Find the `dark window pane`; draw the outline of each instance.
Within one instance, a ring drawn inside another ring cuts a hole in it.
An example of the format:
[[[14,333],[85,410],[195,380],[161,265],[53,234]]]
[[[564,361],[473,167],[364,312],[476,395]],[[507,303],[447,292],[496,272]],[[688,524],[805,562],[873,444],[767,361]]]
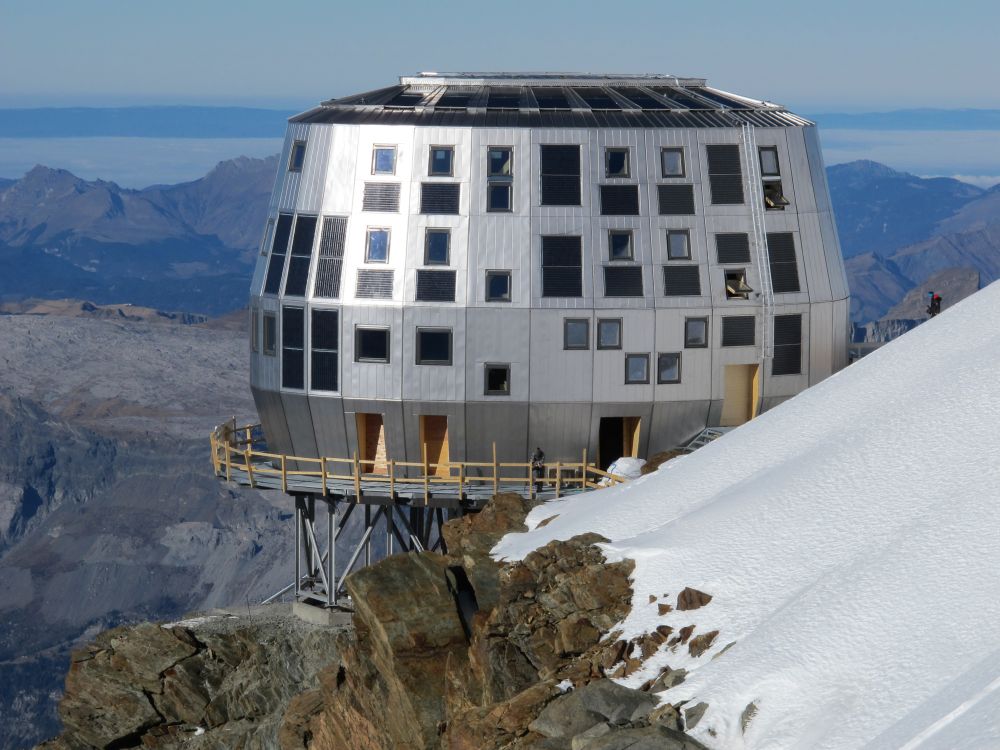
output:
[[[284,264],[286,259],[286,255],[273,252],[268,260],[268,268],[264,288],[264,292],[270,294],[276,294],[279,292],[281,280],[284,269]]]
[[[589,349],[589,321],[586,319],[566,319],[564,322],[564,349]]]
[[[628,149],[617,149],[608,148],[606,151],[606,176],[613,178],[625,178],[629,176],[629,153]]]
[[[755,316],[729,316],[722,319],[722,346],[749,346],[755,344]]]
[[[667,256],[669,260],[679,260],[690,259],[691,256],[690,251],[689,233],[686,231],[673,231],[667,230]]]
[[[701,295],[700,280],[700,271],[698,266],[694,265],[663,265],[664,296],[697,296]]]
[[[601,215],[639,215],[638,185],[600,185]]]
[[[540,169],[541,175],[541,192],[540,201],[542,206],[581,206],[580,163],[580,147],[576,145],[542,145],[540,149],[541,161]]]
[[[293,255],[290,260],[288,271],[285,283],[285,295],[292,296],[303,296],[305,293],[311,262],[310,256],[297,256]]]
[[[506,212],[512,210],[512,185],[508,184],[489,184],[487,187],[487,210],[493,212]]]
[[[276,230],[275,232],[272,253],[283,254],[287,252],[293,221],[293,214],[279,214]]]
[[[303,350],[291,349],[283,349],[282,356],[282,388],[304,389],[304,354]]]
[[[683,155],[683,150],[679,148],[665,148],[661,150],[661,169],[663,178],[681,177],[685,177],[685,169]]]
[[[427,330],[417,329],[417,364],[451,364],[451,331],[441,330]]]
[[[276,353],[276,335],[277,331],[276,316],[272,313],[264,313],[263,318],[262,343],[264,354],[272,356]]]
[[[762,176],[776,176],[780,175],[777,148],[769,147],[764,147],[759,150],[761,173]]]
[[[704,318],[693,318],[685,320],[685,348],[703,348],[708,346],[707,336],[708,321]]]
[[[454,152],[452,148],[436,147],[432,147],[431,151],[429,173],[433,175],[450,176],[452,173],[452,164]]]
[[[282,310],[282,344],[284,348],[291,347],[301,349],[304,347],[304,310],[301,308],[285,307]]]
[[[485,370],[485,392],[489,395],[509,395],[510,391],[510,369],[509,365],[486,365]]]
[[[459,213],[460,199],[460,185],[456,183],[422,183],[421,188],[421,214],[440,214],[451,215]]]
[[[282,307],[282,387],[287,388],[300,389],[304,388],[304,310],[300,308]]]
[[[793,234],[789,232],[767,233],[767,240],[773,293],[793,293],[801,291],[797,270],[797,264]]]
[[[447,265],[449,261],[450,237],[450,230],[444,229],[428,229],[426,234],[425,261],[425,265]]]
[[[658,377],[657,381],[662,384],[669,383],[676,383],[680,382],[680,353],[667,353],[658,355]]]
[[[319,391],[336,391],[338,387],[338,352],[314,351],[312,355],[311,376],[311,389]]]
[[[509,301],[511,298],[511,273],[508,271],[488,271],[486,277],[486,301]]]
[[[305,148],[306,146],[305,142],[301,141],[296,141],[292,147],[289,163],[289,171],[301,171],[304,163]]]
[[[356,345],[355,360],[360,361],[366,361],[389,362],[389,331],[385,329],[375,329],[357,328],[356,333]]]
[[[598,321],[597,334],[597,349],[620,349],[622,344],[622,321],[619,319],[604,319]]]
[[[605,297],[644,297],[643,289],[642,270],[641,266],[628,266],[612,267],[604,267]]]
[[[609,234],[609,256],[610,260],[632,260],[633,256],[632,239],[632,233],[628,231],[611,231]]]
[[[311,340],[313,350],[319,349],[324,350],[337,350],[339,337],[338,311],[332,310],[312,309],[311,314]]]
[[[695,215],[695,208],[693,186],[689,184],[657,184],[658,210],[660,215]]]
[[[429,270],[417,269],[416,301],[455,302],[456,272],[452,270]]]
[[[488,176],[511,176],[512,172],[512,150],[509,148],[489,148],[487,154]]]
[[[744,204],[744,198],[739,146],[735,145],[708,145],[706,149],[712,199],[713,204]]]
[[[582,297],[582,287],[581,238],[577,236],[542,236],[542,297]]]
[[[641,384],[649,382],[649,355],[645,354],[627,354],[625,362],[626,371],[625,382],[628,384]]]
[[[717,256],[719,264],[750,263],[750,250],[748,233],[723,233],[716,235]]]
[[[780,375],[801,374],[802,349],[801,345],[802,327],[802,314],[776,315],[773,320],[774,332],[774,351],[772,363],[772,375]]]

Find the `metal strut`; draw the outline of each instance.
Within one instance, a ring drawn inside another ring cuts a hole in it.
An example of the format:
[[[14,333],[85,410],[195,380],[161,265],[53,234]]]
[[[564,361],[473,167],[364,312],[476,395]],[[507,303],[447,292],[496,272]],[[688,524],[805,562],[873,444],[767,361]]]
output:
[[[752,223],[752,242],[760,279],[760,298],[762,306],[762,338],[761,355],[764,360],[773,358],[773,341],[774,301],[769,254],[762,198],[762,179],[754,125],[745,122],[742,126],[742,141],[746,158],[747,170],[747,198],[750,204]]]

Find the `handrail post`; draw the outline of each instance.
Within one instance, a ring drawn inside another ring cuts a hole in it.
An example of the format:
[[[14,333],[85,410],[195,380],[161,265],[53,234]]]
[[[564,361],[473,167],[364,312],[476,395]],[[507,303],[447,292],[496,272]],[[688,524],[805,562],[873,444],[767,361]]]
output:
[[[225,458],[226,478],[227,482],[231,480],[231,464],[230,447],[227,442],[225,449]]]
[[[327,485],[328,479],[326,457],[320,457],[321,471],[322,493],[324,497],[328,496],[328,489]]]
[[[582,490],[587,488],[588,474],[587,457],[587,449],[586,446],[583,450],[583,458],[581,474],[582,479],[581,488]]]
[[[426,443],[422,443],[422,450],[423,473],[424,485],[424,494],[425,506],[429,505],[429,468]]]
[[[282,453],[281,458],[281,484],[283,492],[287,492],[287,478],[286,455]]]
[[[389,472],[390,492],[390,498],[394,503],[395,499],[395,461],[391,458],[388,463]]]
[[[361,503],[361,468],[358,456],[357,449],[353,453],[353,476],[357,503]]]
[[[561,498],[561,462],[556,462],[556,481],[555,486],[556,498]]]
[[[255,483],[251,459],[251,451],[249,447],[244,452],[244,457],[249,481],[251,488],[255,488]]]
[[[494,495],[499,494],[499,470],[497,456],[496,444],[494,440],[492,446],[493,467]]]
[[[459,500],[461,501],[463,497],[464,492],[465,472],[465,466],[464,462],[459,464]]]

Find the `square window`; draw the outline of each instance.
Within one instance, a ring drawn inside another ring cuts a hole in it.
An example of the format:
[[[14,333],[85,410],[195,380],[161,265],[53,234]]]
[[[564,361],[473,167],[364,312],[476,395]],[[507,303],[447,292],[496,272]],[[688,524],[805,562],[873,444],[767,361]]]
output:
[[[672,384],[681,382],[681,355],[678,351],[674,353],[659,353],[657,362],[658,372],[657,383],[662,384]]]
[[[509,183],[490,183],[487,187],[487,211],[492,212],[508,212],[512,211],[512,185]]]
[[[430,150],[430,155],[428,173],[431,176],[451,176],[453,173],[453,164],[454,148],[450,146],[432,146]]]
[[[276,315],[272,312],[264,312],[263,317],[263,328],[262,333],[263,353],[268,356],[276,356]]]
[[[685,169],[683,148],[661,148],[661,169],[663,178],[676,178],[685,176]]]
[[[611,230],[609,233],[609,257],[611,261],[623,260],[630,261],[634,259],[633,244],[633,235],[631,231],[627,230]]]
[[[507,270],[488,270],[486,273],[486,288],[485,297],[486,301],[503,302],[507,302],[511,301],[511,271]]]
[[[707,334],[708,326],[708,318],[687,318],[685,321],[685,348],[707,348],[708,344]]]
[[[688,230],[667,230],[667,256],[668,260],[688,260],[691,258],[690,245],[690,238]]]
[[[416,332],[417,341],[416,352],[416,365],[452,365],[452,331],[448,329],[424,329],[418,328]]]
[[[621,349],[622,345],[622,319],[599,319],[597,327],[597,349]]]
[[[291,149],[289,162],[288,171],[298,172],[302,170],[304,160],[306,145],[306,141],[295,141]]]
[[[388,262],[389,242],[389,229],[369,229],[367,233],[366,252],[366,262],[375,262],[384,263]]]
[[[625,361],[625,384],[649,384],[649,354],[626,354]]]
[[[395,146],[376,146],[373,151],[372,174],[386,174],[391,175],[395,173],[396,150]]]
[[[426,232],[424,265],[448,265],[450,252],[450,229],[427,228]]]
[[[629,148],[605,148],[605,155],[606,177],[613,178],[627,178],[630,176],[629,153]]]
[[[726,299],[736,299],[749,300],[749,294],[754,290],[746,283],[746,273],[745,269],[731,269],[725,271],[725,281]]]
[[[484,367],[485,371],[485,387],[484,391],[485,395],[495,395],[510,396],[510,364],[491,364],[487,363]]]
[[[357,327],[355,331],[355,362],[369,362],[388,363],[390,354],[389,329],[385,328],[367,328]]]
[[[780,176],[777,147],[761,147],[759,151],[761,174],[763,176]]]
[[[512,176],[512,149],[509,147],[489,147],[487,154],[488,177],[508,177]]]
[[[589,350],[590,346],[589,337],[589,319],[564,319],[564,350]]]

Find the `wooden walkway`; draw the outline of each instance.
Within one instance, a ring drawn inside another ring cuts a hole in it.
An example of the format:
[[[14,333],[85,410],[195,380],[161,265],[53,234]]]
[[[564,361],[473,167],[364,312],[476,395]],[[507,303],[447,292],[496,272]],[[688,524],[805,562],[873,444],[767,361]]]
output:
[[[360,503],[382,505],[402,503],[413,506],[478,510],[494,494],[511,492],[531,498],[556,498],[622,482],[622,478],[604,471],[588,461],[584,450],[580,462],[552,462],[544,464],[544,477],[532,479],[531,463],[497,462],[495,446],[493,462],[451,462],[441,465],[425,461],[413,462],[360,460],[356,454],[351,458],[322,457],[318,458],[271,453],[261,449],[263,436],[259,425],[236,426],[230,422],[214,429],[210,437],[213,468],[218,477],[252,488],[278,490],[291,494],[307,494]]]

